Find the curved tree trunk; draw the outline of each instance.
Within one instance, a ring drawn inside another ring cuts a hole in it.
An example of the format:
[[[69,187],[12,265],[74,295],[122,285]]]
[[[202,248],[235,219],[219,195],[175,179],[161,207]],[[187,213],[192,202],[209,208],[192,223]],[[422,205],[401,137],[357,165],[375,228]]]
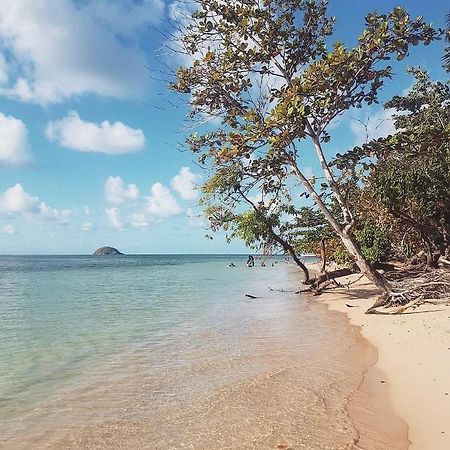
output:
[[[309,272],[307,268],[298,257],[295,252],[293,248],[289,245],[290,249],[289,248],[288,252],[293,259],[296,264],[301,268],[305,276],[305,283],[309,283],[310,281],[310,277]]]
[[[298,257],[293,247],[284,239],[275,232],[270,224],[264,216],[260,216],[265,224],[266,224],[268,232],[272,239],[276,242],[292,257],[294,261],[302,270],[304,274],[305,278],[305,283],[309,283],[310,277],[308,269],[301,261]],[[257,212],[259,212],[258,208],[238,187],[238,191],[244,200]]]
[[[291,256],[294,261],[302,270],[304,274],[305,278],[305,283],[308,283],[310,280],[310,276],[308,268],[303,263],[298,257],[294,249],[290,244],[277,234],[271,228],[270,233],[275,241]]]

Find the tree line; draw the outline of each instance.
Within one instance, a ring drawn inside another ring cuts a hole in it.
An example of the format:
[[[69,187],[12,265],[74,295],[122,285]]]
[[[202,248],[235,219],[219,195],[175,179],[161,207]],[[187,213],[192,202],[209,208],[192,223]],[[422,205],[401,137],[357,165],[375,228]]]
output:
[[[189,96],[190,118],[208,119],[213,125],[200,126],[185,141],[209,175],[202,188],[202,203],[213,230],[225,229],[229,239],[238,238],[254,249],[280,249],[292,256],[309,281],[309,272],[297,255],[301,252],[315,252],[322,256],[324,271],[326,259],[354,266],[371,280],[381,292],[376,307],[406,301],[407,297],[398,295],[393,284],[376,265],[388,259],[418,263],[433,269],[450,260],[450,86],[448,81],[433,81],[421,68],[409,68],[414,83],[407,93],[395,96],[383,106],[393,111],[394,133],[337,154],[333,144],[333,124],[350,110],[366,108],[378,102],[383,85],[393,77],[395,64],[407,57],[411,46],[426,45],[450,35],[448,30],[435,29],[421,17],[412,18],[405,9],[398,7],[385,14],[374,12],[367,14],[364,27],[351,48],[333,37],[336,19],[328,14],[328,2],[324,0],[244,0],[228,2],[217,0],[196,0],[194,9],[173,39],[191,62],[178,69],[171,89]],[[311,156],[315,157],[321,173],[315,176],[307,172]],[[443,55],[443,66],[450,71],[449,47]]]

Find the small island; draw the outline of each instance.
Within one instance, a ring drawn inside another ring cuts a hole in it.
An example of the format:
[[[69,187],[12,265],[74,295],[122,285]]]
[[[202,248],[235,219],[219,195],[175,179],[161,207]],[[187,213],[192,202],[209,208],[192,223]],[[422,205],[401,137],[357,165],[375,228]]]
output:
[[[124,254],[119,251],[119,250],[113,247],[105,246],[97,249],[93,254],[93,255],[100,256],[122,255]]]

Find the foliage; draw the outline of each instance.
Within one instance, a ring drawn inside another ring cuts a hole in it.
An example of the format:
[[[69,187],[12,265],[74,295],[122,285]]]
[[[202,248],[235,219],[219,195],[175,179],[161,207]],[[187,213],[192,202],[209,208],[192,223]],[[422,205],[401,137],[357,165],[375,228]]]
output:
[[[389,108],[394,108],[397,112],[395,118],[396,134],[376,140],[338,157],[336,164],[340,167],[353,170],[357,164],[364,164],[370,171],[365,189],[374,202],[378,203],[405,227],[414,229],[420,237],[422,247],[427,253],[429,265],[435,265],[440,255],[448,255],[450,249],[450,83],[432,82],[425,71],[417,69],[409,69],[417,80],[409,93],[404,96],[396,96],[385,105]]]
[[[270,230],[278,226],[278,220],[276,216],[264,216],[263,211],[257,211],[247,210],[241,214],[236,215],[233,222],[233,229],[229,237],[230,241],[233,238],[238,238],[242,240],[247,247],[257,250],[269,247],[272,248],[277,245],[270,234]]]
[[[187,143],[192,151],[199,154],[199,162],[212,170],[212,176],[205,185],[206,203],[213,206],[224,205],[236,218],[242,201],[248,205],[249,194],[256,191],[265,199],[275,203],[279,219],[292,214],[290,188],[294,180],[302,185],[363,272],[368,274],[379,287],[386,289],[378,274],[368,265],[350,231],[358,220],[347,200],[346,193],[327,161],[323,146],[332,139],[327,129],[331,121],[348,109],[378,102],[378,91],[392,75],[391,59],[402,60],[408,53],[410,45],[428,44],[437,37],[437,32],[420,17],[412,20],[405,10],[398,7],[388,14],[371,13],[367,15],[364,29],[353,48],[348,48],[338,40],[329,48],[335,20],[327,15],[328,2],[324,0],[246,0],[231,2],[216,0],[197,0],[192,19],[180,36],[179,42],[184,52],[193,57],[192,65],[178,69],[176,82],[171,85],[173,90],[191,95],[192,117],[218,117],[222,124],[214,130],[189,136]],[[304,175],[304,153],[309,147],[302,145],[307,139],[312,143],[325,177],[319,189]],[[327,206],[324,197],[331,194],[339,209],[339,222]]]
[[[362,228],[355,231],[355,236],[366,259],[372,264],[386,260],[390,250],[390,238],[388,230],[384,227],[380,227],[372,220],[367,220]]]
[[[448,14],[447,17],[447,21],[445,33],[445,39],[447,43],[446,47],[445,47],[443,59],[444,67],[448,73],[449,72],[450,72],[450,24],[450,14]]]

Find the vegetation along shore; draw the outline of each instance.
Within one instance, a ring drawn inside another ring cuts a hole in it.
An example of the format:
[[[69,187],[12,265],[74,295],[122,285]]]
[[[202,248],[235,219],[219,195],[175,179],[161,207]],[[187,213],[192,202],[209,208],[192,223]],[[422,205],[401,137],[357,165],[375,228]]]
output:
[[[420,16],[413,19],[403,7],[395,7],[390,13],[369,12],[363,27],[351,46],[335,38],[335,19],[327,14],[328,2],[269,1],[228,3],[197,0],[195,10],[174,40],[179,50],[190,57],[192,63],[178,69],[172,90],[189,95],[190,121],[211,119],[215,126],[189,135],[186,143],[210,175],[202,187],[202,203],[213,230],[226,230],[229,239],[240,238],[250,247],[266,253],[285,252],[303,271],[304,283],[297,292],[309,292],[334,309],[343,310],[379,350],[379,365],[388,375],[389,391],[399,415],[410,425],[411,448],[423,449],[449,447],[449,392],[450,212],[450,102],[449,15],[446,28],[439,29]],[[366,131],[366,142],[344,150],[334,147],[333,136],[339,120],[380,102],[382,90],[393,80],[413,46],[428,46],[435,41],[445,42],[441,61],[445,78],[433,80],[423,67],[407,67],[412,85],[406,90],[394,93],[383,104],[392,121],[392,129],[382,137],[371,138],[369,123],[355,118]],[[320,254],[322,262],[314,273],[297,257],[300,252]],[[319,169],[311,174],[308,166],[313,155]]]

